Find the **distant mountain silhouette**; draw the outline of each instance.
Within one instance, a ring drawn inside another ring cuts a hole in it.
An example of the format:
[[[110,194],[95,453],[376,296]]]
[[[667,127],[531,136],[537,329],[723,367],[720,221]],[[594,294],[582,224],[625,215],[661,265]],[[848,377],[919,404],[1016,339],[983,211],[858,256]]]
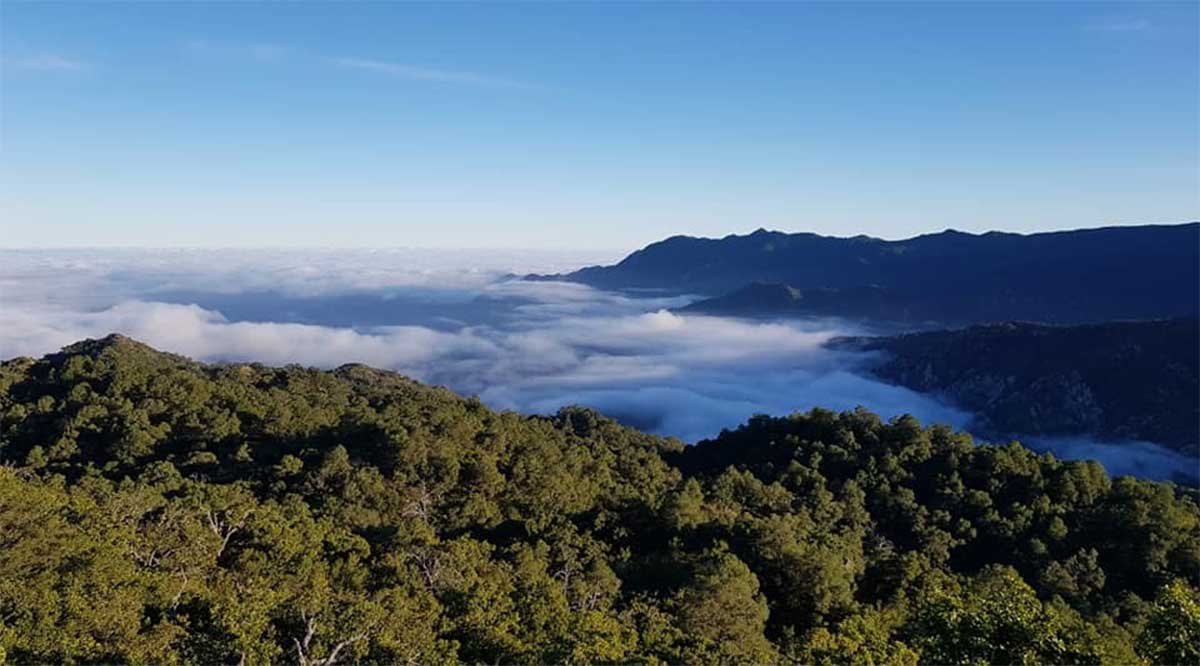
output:
[[[942,232],[895,242],[863,236],[837,238],[805,233],[790,234],[760,230],[748,235],[711,239],[676,236],[634,252],[616,265],[588,267],[569,274],[540,278],[569,280],[607,289],[648,289],[715,296],[746,288],[743,294],[709,305],[730,310],[763,311],[754,304],[774,300],[783,313],[800,310],[812,315],[859,311],[870,317],[873,308],[910,320],[933,320],[961,323],[1014,320],[1070,323],[1125,319],[1146,319],[1193,315],[1200,307],[1200,223],[1114,227],[1034,234]],[[786,285],[799,291],[803,298],[789,299],[766,295],[754,282]],[[894,303],[884,306],[879,299],[886,294]],[[742,306],[733,303],[742,296],[748,299]]]
[[[1112,323],[1067,327],[1013,323],[876,338],[842,338],[830,342],[834,348],[884,352],[872,370],[880,378],[920,391],[935,394],[979,415],[978,433],[1056,435],[1089,434],[1111,439],[1153,441],[1195,456],[1200,442],[1200,321],[1196,317],[1170,320]]]

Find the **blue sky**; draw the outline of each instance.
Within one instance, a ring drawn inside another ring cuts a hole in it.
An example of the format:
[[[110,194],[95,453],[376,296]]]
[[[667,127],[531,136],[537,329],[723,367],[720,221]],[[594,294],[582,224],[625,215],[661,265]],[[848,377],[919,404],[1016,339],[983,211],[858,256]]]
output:
[[[4,2],[0,15],[0,246],[356,246],[633,248],[671,234],[720,235],[767,228],[896,238],[945,229],[1022,231],[1199,219],[1200,64],[1197,3],[887,3],[329,4]]]

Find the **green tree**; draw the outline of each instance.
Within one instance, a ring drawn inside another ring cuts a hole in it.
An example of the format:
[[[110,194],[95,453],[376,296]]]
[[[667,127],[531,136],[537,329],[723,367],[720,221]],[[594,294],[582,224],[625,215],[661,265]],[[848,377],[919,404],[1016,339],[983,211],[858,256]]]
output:
[[[1063,616],[1041,603],[1031,589],[1012,568],[997,567],[986,570],[959,594],[943,590],[935,592],[921,602],[911,621],[907,632],[913,645],[921,651],[922,661],[940,664],[970,664],[1101,663],[1097,648],[1073,630],[1073,618]]]
[[[1152,606],[1149,618],[1137,644],[1138,652],[1152,664],[1191,664],[1200,663],[1200,608],[1195,591],[1189,588],[1181,581],[1177,580],[1163,587]]]

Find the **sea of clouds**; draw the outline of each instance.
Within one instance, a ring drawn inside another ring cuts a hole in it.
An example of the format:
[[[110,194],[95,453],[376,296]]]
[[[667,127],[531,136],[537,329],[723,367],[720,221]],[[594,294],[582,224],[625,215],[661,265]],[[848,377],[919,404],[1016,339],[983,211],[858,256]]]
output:
[[[326,368],[357,361],[481,397],[491,407],[546,414],[571,403],[591,406],[632,426],[691,442],[710,437],[759,413],[781,415],[818,406],[839,410],[863,406],[887,418],[909,412],[923,421],[967,427],[972,415],[927,396],[873,379],[863,370],[870,357],[824,348],[830,337],[878,332],[837,320],[753,321],[672,313],[693,297],[605,292],[572,283],[523,281],[513,275],[560,272],[620,258],[607,253],[398,250],[360,251],[118,250],[94,251],[0,251],[0,358],[44,355],[81,339],[119,332],[161,349],[208,361],[255,361],[271,364],[298,363]],[[1164,479],[1180,472],[1194,474],[1195,462],[1151,443],[1096,443],[1084,438],[1042,439],[1032,445],[1073,458],[1099,458],[1110,471]]]

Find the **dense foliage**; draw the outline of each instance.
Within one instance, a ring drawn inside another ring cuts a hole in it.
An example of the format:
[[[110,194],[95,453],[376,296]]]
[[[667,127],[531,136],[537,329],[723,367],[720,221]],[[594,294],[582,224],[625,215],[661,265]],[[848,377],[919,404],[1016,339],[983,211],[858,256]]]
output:
[[[495,662],[784,663],[1195,663],[1200,657],[1200,514],[1195,497],[1171,485],[1108,477],[1092,462],[1063,462],[1018,447],[976,447],[966,435],[902,418],[886,424],[864,411],[760,418],[693,448],[628,429],[585,409],[571,408],[547,418],[493,412],[474,400],[357,365],[326,371],[246,365],[205,366],[119,338],[81,343],[42,360],[18,359],[0,365],[0,647],[11,662],[396,663]]]

